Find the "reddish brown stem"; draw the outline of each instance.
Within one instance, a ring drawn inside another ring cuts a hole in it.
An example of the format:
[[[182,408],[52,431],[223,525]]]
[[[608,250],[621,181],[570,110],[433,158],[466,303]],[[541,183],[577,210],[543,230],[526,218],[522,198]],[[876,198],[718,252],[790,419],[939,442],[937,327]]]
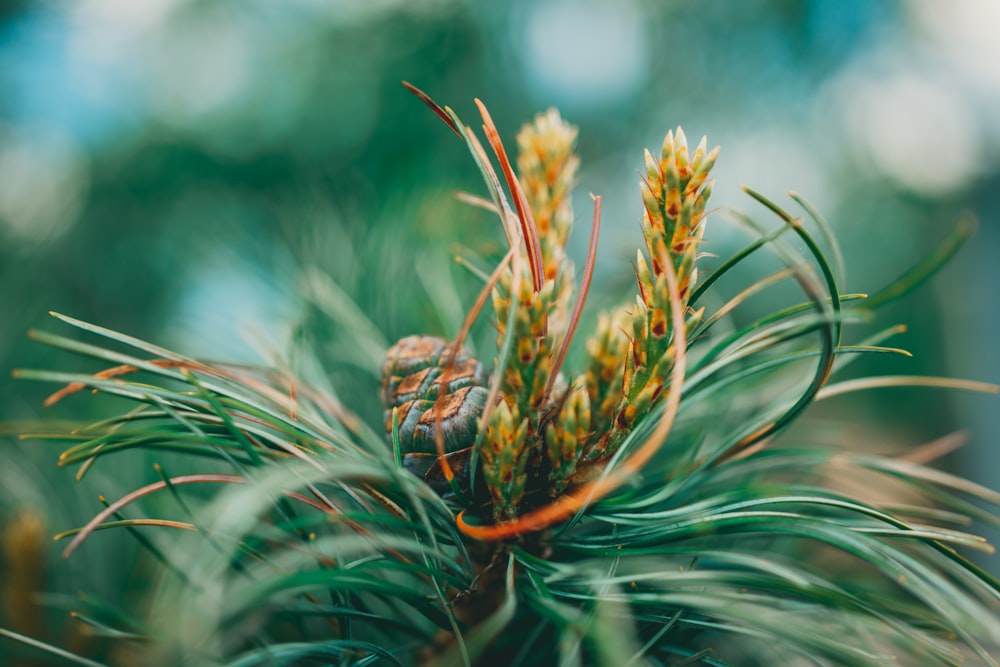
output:
[[[47,397],[43,402],[43,407],[50,407],[67,396],[85,389],[87,385],[82,382],[73,382]],[[94,374],[94,379],[109,379],[141,371],[137,366],[122,364]],[[185,361],[165,359],[152,359],[147,362],[161,368],[186,368],[196,370],[202,370],[206,367],[201,364]]]
[[[150,484],[133,491],[112,503],[85,525],[66,548],[63,552],[63,557],[68,558],[88,536],[111,516],[133,502],[153,492],[167,488],[168,484],[174,486],[196,483],[223,483],[242,484],[248,482],[246,478],[237,475],[217,474],[194,474],[175,477],[167,481],[161,481]],[[318,502],[295,492],[285,492],[286,496],[304,503],[321,511],[327,511],[326,507]]]
[[[542,405],[551,392],[566,355],[579,321],[589,291],[595,263],[600,226],[602,197],[592,195],[594,202],[594,210],[590,240],[586,262],[577,299],[565,335],[561,344],[543,393]]]
[[[453,130],[457,134],[461,137],[461,133],[455,122],[446,111],[435,102],[423,91],[404,80],[401,82],[403,86],[420,100],[427,106]]]
[[[532,275],[534,291],[538,292],[541,288],[543,283],[543,275],[542,262],[538,232],[522,188],[514,172],[496,127],[486,107],[480,100],[476,98],[475,102],[479,109],[484,122],[483,129],[496,155],[513,198],[527,249],[530,267]]]

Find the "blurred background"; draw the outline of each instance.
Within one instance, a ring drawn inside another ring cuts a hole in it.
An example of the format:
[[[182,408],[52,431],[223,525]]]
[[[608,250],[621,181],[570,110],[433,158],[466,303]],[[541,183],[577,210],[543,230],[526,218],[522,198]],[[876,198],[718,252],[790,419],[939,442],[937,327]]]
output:
[[[641,207],[637,187],[643,147],[657,151],[666,130],[682,124],[693,144],[704,134],[721,148],[714,202],[774,222],[738,188],[744,183],[793,208],[786,191],[800,192],[824,213],[844,246],[848,292],[874,292],[933,249],[967,210],[981,221],[977,237],[932,283],[881,313],[877,327],[905,321],[910,331],[891,342],[913,351],[914,359],[881,357],[857,366],[858,373],[947,375],[995,382],[1000,379],[1000,316],[995,288],[1000,227],[1000,4],[987,0],[767,0],[680,2],[655,0],[365,1],[83,0],[73,3],[0,1],[0,421],[0,525],[7,525],[7,551],[36,534],[45,536],[36,562],[53,595],[45,599],[51,618],[0,619],[0,624],[59,638],[67,597],[83,587],[120,602],[144,575],[127,565],[136,549],[125,535],[112,563],[85,549],[64,567],[44,569],[49,534],[78,525],[99,510],[98,492],[114,498],[156,475],[143,459],[110,462],[76,485],[71,472],[55,469],[58,444],[17,441],[18,425],[39,417],[85,419],[98,414],[98,402],[70,399],[45,412],[40,403],[53,388],[9,379],[13,367],[97,371],[95,366],[27,340],[31,327],[75,335],[46,314],[52,309],[203,358],[266,364],[305,339],[334,386],[361,396],[357,411],[376,420],[375,375],[380,345],[411,332],[454,334],[478,282],[453,264],[456,247],[490,258],[501,240],[496,220],[453,199],[456,189],[484,194],[478,174],[460,141],[398,83],[410,80],[477,127],[474,96],[487,103],[510,147],[519,124],[552,105],[580,127],[581,171],[571,252],[582,265],[593,192],[604,196],[605,215],[592,306],[629,300]],[[936,390],[889,390],[830,400],[819,416],[846,424],[851,446],[892,453],[968,428],[968,445],[943,461],[953,470],[1000,489],[997,398]],[[733,227],[712,218],[705,249],[724,257],[747,242]],[[847,331],[854,342],[874,328]]]

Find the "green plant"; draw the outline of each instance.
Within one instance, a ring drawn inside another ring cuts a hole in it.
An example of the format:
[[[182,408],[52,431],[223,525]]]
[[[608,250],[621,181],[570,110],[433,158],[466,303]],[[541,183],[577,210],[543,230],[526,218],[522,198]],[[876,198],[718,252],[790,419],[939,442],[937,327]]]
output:
[[[483,173],[490,199],[466,198],[500,215],[509,249],[490,275],[455,341],[411,337],[392,348],[383,370],[384,425],[366,424],[336,397],[280,371],[204,363],[131,337],[59,315],[100,343],[34,331],[39,342],[112,365],[93,375],[21,370],[20,377],[65,384],[50,403],[85,388],[126,399],[134,407],[104,421],[38,437],[69,442],[60,465],[80,465],[78,478],[110,454],[140,448],[172,456],[170,466],[201,463],[192,473],[172,474],[158,464],[159,479],[115,501],[84,527],[62,533],[68,557],[99,529],[126,528],[164,567],[142,613],[115,613],[82,601],[77,616],[110,641],[111,661],[147,664],[704,664],[997,664],[991,655],[1000,638],[1000,583],[957,551],[988,546],[964,528],[969,518],[1000,523],[971,501],[1000,504],[1000,494],[908,461],[813,445],[785,431],[812,404],[840,393],[889,385],[924,385],[996,392],[992,385],[932,378],[832,379],[859,354],[906,354],[883,343],[900,329],[892,327],[851,345],[844,342],[844,325],[869,320],[873,309],[917,286],[956,251],[973,227],[965,221],[940,251],[874,296],[840,293],[838,274],[803,221],[758,193],[747,191],[781,223],[771,230],[738,213],[733,220],[757,235],[747,247],[699,279],[698,264],[715,157],[703,141],[690,155],[682,130],[668,134],[658,157],[648,154],[642,180],[644,249],[635,261],[638,294],[634,305],[603,314],[587,346],[588,360],[576,375],[562,372],[593,274],[601,203],[596,197],[590,251],[575,297],[573,266],[564,252],[572,220],[569,196],[577,164],[574,129],[551,111],[520,132],[516,174],[486,108],[480,105],[486,136],[501,168],[498,176],[476,134],[453,113],[415,91],[463,140]],[[771,250],[786,265],[714,308],[704,304],[708,291],[748,256]],[[783,281],[799,286],[804,301],[726,329],[727,317],[758,292]],[[487,300],[494,310],[498,349],[488,378],[462,342]],[[838,252],[826,223],[804,199],[792,195],[835,256]],[[164,497],[152,518],[135,516],[135,504],[155,494]],[[867,495],[841,483],[846,479],[890,492]],[[146,527],[178,533],[168,541]],[[785,238],[793,235],[806,251],[800,254]]]

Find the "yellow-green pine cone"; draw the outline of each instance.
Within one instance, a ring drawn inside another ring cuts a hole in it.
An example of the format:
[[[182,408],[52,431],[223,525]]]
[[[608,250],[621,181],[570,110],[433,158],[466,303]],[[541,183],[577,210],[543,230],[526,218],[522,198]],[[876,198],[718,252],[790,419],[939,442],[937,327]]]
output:
[[[495,520],[502,521],[516,518],[518,506],[523,495],[527,481],[526,469],[529,450],[526,446],[528,422],[527,418],[518,420],[515,414],[503,400],[491,413],[485,436],[479,448],[479,453],[483,477],[492,500]]]
[[[571,192],[579,162],[575,150],[577,128],[563,120],[556,109],[550,109],[543,114],[538,114],[532,123],[524,125],[517,137],[519,151],[517,163],[521,183],[535,219],[540,235],[547,236],[552,230],[559,245],[565,245],[572,221]]]
[[[667,256],[672,259],[682,296],[687,294],[702,233],[701,224],[712,186],[707,177],[718,156],[718,147],[706,154],[706,139],[702,139],[695,151],[694,156],[689,159],[687,141],[682,129],[678,127],[676,135],[669,131],[663,143],[659,162],[646,152],[646,176],[641,188],[645,210],[643,229],[654,274],[661,275],[660,257]]]
[[[571,476],[575,473],[590,431],[590,406],[588,393],[585,387],[581,386],[571,391],[554,422],[546,426],[546,453],[551,469],[549,478],[552,482],[550,493],[552,497],[559,495],[566,487]]]
[[[591,423],[593,432],[598,435],[605,431],[612,421],[616,409],[622,397],[623,376],[629,351],[629,339],[624,330],[629,316],[626,308],[622,307],[610,313],[600,314],[595,334],[587,341],[586,348],[589,358],[583,377],[583,384],[588,394],[588,401],[591,407]]]
[[[648,259],[639,254],[635,263],[639,295],[631,316],[631,340],[628,357],[623,364],[622,394],[606,436],[584,454],[590,459],[612,455],[624,441],[637,421],[645,416],[663,394],[664,383],[673,365],[669,342],[672,337],[671,305],[664,261],[670,261],[677,280],[679,293],[684,306],[697,274],[695,264],[704,230],[703,219],[712,184],[707,177],[718,156],[718,148],[706,154],[706,139],[702,140],[691,157],[682,128],[675,132],[667,132],[658,160],[645,151],[645,177],[640,186],[644,209],[642,228]]]
[[[518,413],[527,416],[540,408],[543,400],[542,394],[549,377],[552,362],[551,355],[553,340],[548,333],[548,323],[553,305],[553,281],[547,281],[537,293],[533,289],[525,262],[517,301],[513,327],[510,334],[514,336],[514,344],[501,387],[503,398],[517,409]],[[494,309],[499,314],[509,315],[510,299],[504,295],[510,294],[511,273],[507,273],[493,292]],[[503,345],[508,332],[505,321],[498,323],[498,347]]]
[[[549,336],[558,339],[566,329],[574,279],[574,266],[565,253],[565,247],[573,220],[571,195],[579,160],[574,150],[578,129],[564,121],[554,108],[537,115],[532,123],[524,125],[517,138],[519,150],[517,163],[520,181],[537,227],[545,281],[552,281],[554,298],[549,318]]]

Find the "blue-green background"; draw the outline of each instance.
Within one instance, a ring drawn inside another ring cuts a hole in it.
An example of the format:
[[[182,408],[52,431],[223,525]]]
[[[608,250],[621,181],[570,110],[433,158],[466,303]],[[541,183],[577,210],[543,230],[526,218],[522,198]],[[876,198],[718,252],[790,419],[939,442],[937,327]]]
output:
[[[756,0],[699,2],[527,0],[480,2],[457,0],[284,1],[90,0],[72,3],[8,1],[0,4],[0,420],[36,419],[49,388],[7,379],[14,366],[97,370],[27,340],[28,328],[63,329],[45,313],[55,310],[160,343],[191,356],[267,363],[266,349],[285,350],[292,330],[304,331],[340,390],[357,393],[362,414],[373,415],[374,382],[332,309],[306,303],[319,270],[352,297],[386,340],[418,330],[453,334],[476,283],[449,263],[458,243],[487,254],[500,238],[494,220],[451,199],[455,189],[483,193],[476,170],[460,142],[398,83],[411,80],[475,126],[475,96],[486,102],[510,146],[521,121],[552,105],[580,127],[579,222],[570,250],[582,264],[592,192],[604,196],[605,213],[593,303],[631,299],[631,261],[639,241],[637,181],[644,146],[656,150],[666,130],[682,124],[692,143],[705,134],[722,148],[713,203],[767,215],[738,190],[745,183],[782,202],[788,189],[802,193],[827,216],[842,242],[848,269],[847,291],[874,292],[944,239],[963,210],[979,218],[979,235],[932,283],[882,314],[881,325],[906,321],[911,330],[894,342],[915,352],[914,359],[881,358],[858,372],[934,374],[998,381],[997,251],[1000,245],[1000,6],[989,0]],[[1000,487],[997,398],[937,391],[893,390],[831,401],[819,416],[841,426],[832,437],[871,451],[898,451],[967,427],[970,444],[943,463],[993,487]],[[97,510],[96,493],[116,497],[154,474],[145,462],[131,478],[112,466],[79,488],[68,471],[56,471],[53,445],[0,440],[0,520],[16,506],[31,505],[48,518],[52,531],[72,526]],[[710,219],[705,250],[724,256],[745,241],[721,220]],[[84,417],[94,404],[78,397],[45,414],[55,417]],[[100,578],[97,550],[61,575]]]

